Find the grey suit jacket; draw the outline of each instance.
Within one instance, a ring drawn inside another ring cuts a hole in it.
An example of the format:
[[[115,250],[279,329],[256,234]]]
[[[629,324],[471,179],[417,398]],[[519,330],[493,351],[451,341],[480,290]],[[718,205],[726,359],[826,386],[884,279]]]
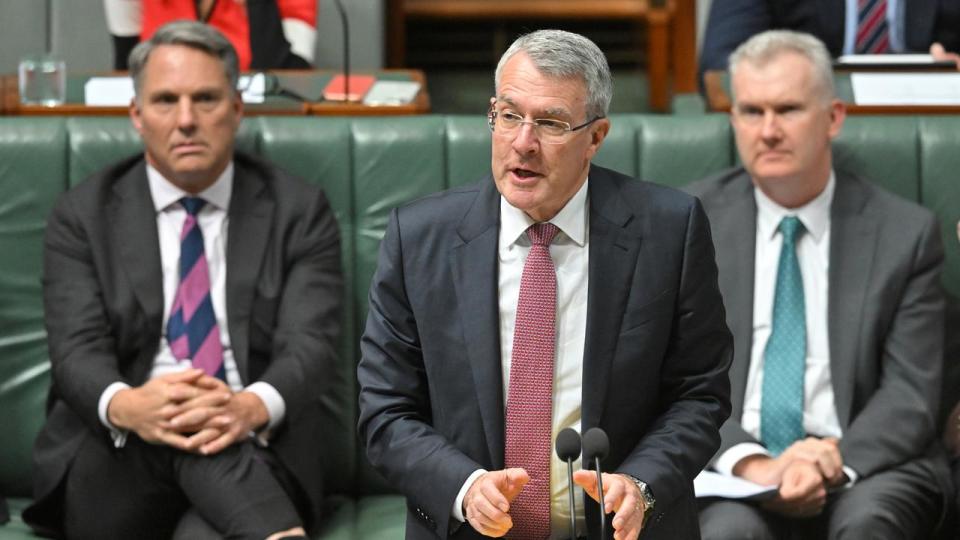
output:
[[[708,223],[698,203],[687,195],[592,166],[589,185],[590,237],[587,320],[583,373],[582,430],[600,426],[610,437],[611,447],[604,469],[624,472],[648,482],[657,499],[656,513],[646,532],[649,538],[699,538],[691,481],[718,447],[720,425],[728,415],[728,369],[731,339],[724,320]],[[476,468],[495,470],[504,468],[504,402],[500,360],[497,263],[500,196],[489,176],[479,184],[434,195],[395,210],[390,217],[370,291],[370,311],[361,344],[359,429],[371,461],[408,499],[407,539],[480,537],[469,525],[451,524],[450,510],[463,483]],[[599,538],[597,505],[586,504],[591,538]]]
[[[38,503],[24,514],[31,524],[55,528],[56,490],[86,437],[110,437],[98,418],[97,402],[108,385],[119,380],[136,387],[146,381],[160,342],[163,313],[162,275],[156,216],[147,181],[144,159],[139,155],[100,172],[61,196],[51,215],[45,235],[44,278],[45,317],[51,361],[52,384],[48,399],[48,417],[35,445],[34,493]],[[299,481],[311,504],[308,525],[318,516],[322,495],[321,461],[314,443],[322,437],[320,421],[321,399],[333,369],[343,293],[337,224],[323,192],[255,159],[237,153],[228,228],[226,296],[228,325],[234,356],[244,385],[263,380],[278,390],[286,405],[286,420],[275,432],[270,446]]]
[[[838,416],[844,433],[840,445],[843,461],[862,477],[917,459],[931,475],[945,473],[945,463],[935,438],[943,349],[943,294],[939,283],[943,257],[937,222],[930,211],[899,198],[863,180],[838,172],[831,212],[831,238],[828,277],[828,323],[831,376]],[[753,335],[753,307],[756,211],[752,182],[745,170],[738,168],[692,185],[688,190],[700,198],[714,228],[720,283],[735,344],[734,361],[730,371],[733,413],[722,429],[721,453],[739,442],[758,442],[740,427]]]

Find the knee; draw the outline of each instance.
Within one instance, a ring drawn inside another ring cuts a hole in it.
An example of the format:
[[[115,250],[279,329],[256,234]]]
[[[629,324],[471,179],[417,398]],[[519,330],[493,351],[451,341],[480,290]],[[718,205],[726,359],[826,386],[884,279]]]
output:
[[[699,517],[702,540],[775,540],[776,536],[763,516],[761,510],[745,504],[728,501],[720,501],[700,509]]]
[[[831,517],[829,527],[829,538],[833,540],[869,538],[874,539],[897,539],[913,537],[899,525],[899,521],[895,513],[881,505],[858,508],[854,511],[850,511],[842,513],[834,513]]]

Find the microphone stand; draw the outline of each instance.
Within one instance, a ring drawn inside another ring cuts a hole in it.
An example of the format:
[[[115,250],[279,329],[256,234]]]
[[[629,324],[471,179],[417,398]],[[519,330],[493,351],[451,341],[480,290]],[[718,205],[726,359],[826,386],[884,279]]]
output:
[[[343,34],[343,56],[344,94],[343,101],[349,101],[350,91],[349,41],[349,24],[345,9],[340,0],[333,0],[342,22]]]

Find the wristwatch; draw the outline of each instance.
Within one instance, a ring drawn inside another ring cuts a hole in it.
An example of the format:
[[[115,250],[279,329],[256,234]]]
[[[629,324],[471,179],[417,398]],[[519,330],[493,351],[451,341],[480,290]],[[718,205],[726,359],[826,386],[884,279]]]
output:
[[[642,526],[645,526],[651,517],[656,504],[656,500],[648,484],[637,478],[630,475],[625,475],[633,481],[638,488],[645,506]]]

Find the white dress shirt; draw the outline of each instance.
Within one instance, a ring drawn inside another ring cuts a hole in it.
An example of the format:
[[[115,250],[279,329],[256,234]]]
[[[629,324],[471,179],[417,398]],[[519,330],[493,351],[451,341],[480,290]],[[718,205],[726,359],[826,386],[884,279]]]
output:
[[[780,206],[758,189],[754,189],[757,211],[754,284],[753,329],[751,356],[740,424],[745,431],[759,440],[764,353],[772,328],[773,302],[782,241],[779,225],[785,216],[797,216],[806,230],[798,238],[796,246],[804,290],[806,328],[807,332],[804,392],[803,426],[806,433],[821,437],[842,437],[842,430],[838,418],[831,379],[828,331],[828,278],[831,222],[830,213],[836,181],[832,171],[827,186],[817,197],[802,207],[791,210]],[[718,458],[715,464],[717,471],[729,475],[740,460],[751,455],[770,455],[763,446],[753,443],[743,443],[731,447]],[[852,482],[857,474],[848,467],[843,468]]]
[[[549,250],[556,267],[557,279],[556,332],[557,343],[554,370],[552,426],[552,440],[566,427],[581,432],[582,371],[587,313],[589,234],[588,179],[560,212],[550,221],[560,229]],[[525,232],[535,221],[501,197],[498,251],[498,282],[501,359],[504,400],[508,397],[513,341],[522,272],[531,244]],[[550,478],[552,539],[568,538],[569,519],[567,465],[551,451]],[[477,470],[468,478],[457,497],[452,512],[453,517],[463,522],[462,500],[472,483],[486,470]],[[578,512],[577,531],[586,532],[582,503],[582,489],[574,485]],[[579,457],[574,463],[574,471],[582,468]]]
[[[244,389],[232,351],[226,315],[226,250],[229,219],[228,211],[232,190],[234,166],[231,162],[213,185],[195,196],[207,201],[196,217],[204,239],[204,247],[210,278],[211,298],[219,329],[227,385],[235,392]],[[147,165],[147,179],[156,214],[163,280],[164,316],[160,342],[149,377],[152,378],[192,368],[192,359],[177,360],[173,355],[166,337],[166,327],[179,283],[180,235],[187,212],[179,202],[182,197],[192,196],[166,180],[153,166]],[[285,403],[278,391],[270,383],[254,382],[245,389],[260,397],[267,409],[269,417],[267,428],[273,428],[282,420],[285,413]],[[98,406],[99,416],[104,425],[115,431],[107,416],[109,402],[117,391],[130,387],[125,383],[117,381],[108,386],[101,396]],[[114,436],[117,446],[124,444],[125,436]]]

